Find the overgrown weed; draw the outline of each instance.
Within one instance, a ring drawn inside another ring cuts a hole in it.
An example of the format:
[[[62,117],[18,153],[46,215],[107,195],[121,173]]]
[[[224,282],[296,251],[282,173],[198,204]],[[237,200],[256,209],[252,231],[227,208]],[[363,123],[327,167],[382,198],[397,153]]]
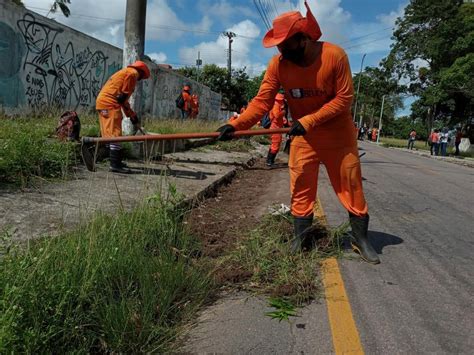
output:
[[[211,286],[209,279],[190,256],[198,254],[199,245],[183,230],[181,220],[184,212],[176,207],[180,204],[172,198],[164,200],[156,196],[131,212],[121,212],[114,216],[99,214],[89,223],[66,235],[34,241],[26,248],[5,246],[0,262],[0,353],[65,353],[70,352],[87,353],[91,352],[109,353],[166,352],[176,337],[179,325],[188,319],[205,299]]]
[[[293,225],[291,217],[280,215],[276,216],[268,215],[263,220],[261,224],[242,238],[234,250],[217,261],[216,272],[217,278],[226,284],[228,274],[232,276],[230,281],[234,281],[236,272],[241,274],[241,287],[246,290],[275,297],[283,297],[293,304],[300,306],[316,298],[320,290],[319,271],[320,261],[324,258],[341,255],[340,234],[330,232],[323,225],[315,223],[306,240],[313,244],[304,252],[292,255],[289,249],[290,240],[293,235]]]

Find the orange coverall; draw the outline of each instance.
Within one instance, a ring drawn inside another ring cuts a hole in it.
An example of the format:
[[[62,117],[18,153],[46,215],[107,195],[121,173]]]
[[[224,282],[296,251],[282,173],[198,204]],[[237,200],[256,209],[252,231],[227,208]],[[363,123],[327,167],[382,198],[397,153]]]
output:
[[[195,119],[199,113],[199,99],[197,95],[195,94],[191,96],[192,107],[190,119]]]
[[[192,109],[193,102],[192,101],[192,99],[190,93],[184,90],[183,89],[182,94],[184,101],[184,106],[183,110],[189,113],[190,116]]]
[[[284,124],[284,118],[286,114],[284,107],[284,95],[277,95],[273,107],[269,115],[271,122],[270,129],[283,128]],[[280,147],[282,140],[282,134],[272,134],[271,137],[271,142],[270,153],[279,153]]]
[[[248,129],[271,109],[276,94],[280,87],[284,88],[289,107],[294,120],[298,119],[307,132],[304,136],[295,136],[292,140],[289,161],[291,192],[291,211],[295,217],[306,217],[312,214],[317,191],[317,178],[321,161],[325,165],[332,185],[342,205],[350,212],[357,216],[364,216],[369,212],[363,191],[360,164],[356,139],[350,111],[353,94],[352,76],[347,56],[341,48],[328,42],[321,42],[321,56],[309,67],[300,67],[276,55],[271,59],[257,96],[253,100],[239,119],[230,123],[237,130]]]
[[[140,74],[135,68],[127,67],[120,70],[110,77],[101,90],[96,100],[96,109],[99,114],[99,119],[101,134],[102,137],[117,137],[122,135],[122,109],[127,117],[132,117],[136,115],[134,111],[131,108],[128,100],[134,90]],[[121,104],[118,103],[117,98],[118,94],[123,94],[127,95],[125,101]]]

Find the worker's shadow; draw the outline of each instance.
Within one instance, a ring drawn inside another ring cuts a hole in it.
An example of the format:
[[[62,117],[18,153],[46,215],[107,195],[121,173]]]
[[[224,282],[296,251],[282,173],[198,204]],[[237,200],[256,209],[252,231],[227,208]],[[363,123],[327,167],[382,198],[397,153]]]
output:
[[[378,254],[383,254],[383,249],[387,246],[397,245],[403,243],[404,241],[403,239],[397,236],[377,231],[373,231],[369,230],[368,233],[368,237],[371,244],[377,253]],[[352,249],[350,243],[350,238],[345,238],[344,243],[344,249],[348,250]]]
[[[132,168],[132,174],[149,175],[172,177],[194,180],[206,180],[210,176],[215,175],[215,173],[200,171],[193,171],[174,169],[169,168],[165,167],[161,168],[154,168],[145,167],[143,168]]]

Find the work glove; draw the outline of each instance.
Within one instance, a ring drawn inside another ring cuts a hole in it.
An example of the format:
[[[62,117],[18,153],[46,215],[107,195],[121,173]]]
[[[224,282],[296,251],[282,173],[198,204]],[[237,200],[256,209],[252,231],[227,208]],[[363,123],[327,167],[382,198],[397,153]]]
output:
[[[297,120],[296,120],[294,121],[293,122],[292,127],[291,127],[289,132],[288,133],[289,136],[302,136],[306,134],[307,133],[305,129],[301,123]]]
[[[227,124],[222,126],[217,129],[217,132],[220,132],[220,134],[217,139],[217,140],[224,141],[230,140],[233,138],[233,134],[235,131],[235,129],[232,125],[228,124]]]
[[[128,95],[124,93],[119,93],[116,97],[117,102],[121,105],[125,103],[128,98]]]

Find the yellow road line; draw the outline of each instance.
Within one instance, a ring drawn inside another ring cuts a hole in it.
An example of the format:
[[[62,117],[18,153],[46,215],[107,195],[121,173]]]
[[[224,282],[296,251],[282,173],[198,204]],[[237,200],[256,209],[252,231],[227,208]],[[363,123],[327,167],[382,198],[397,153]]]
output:
[[[336,258],[330,258],[322,261],[322,276],[325,292],[328,315],[332,336],[334,350],[336,354],[364,354],[358,331],[354,320],[349,300],[345,289],[344,284]],[[318,198],[314,211],[315,216],[323,223],[327,225],[327,220],[320,201]]]

